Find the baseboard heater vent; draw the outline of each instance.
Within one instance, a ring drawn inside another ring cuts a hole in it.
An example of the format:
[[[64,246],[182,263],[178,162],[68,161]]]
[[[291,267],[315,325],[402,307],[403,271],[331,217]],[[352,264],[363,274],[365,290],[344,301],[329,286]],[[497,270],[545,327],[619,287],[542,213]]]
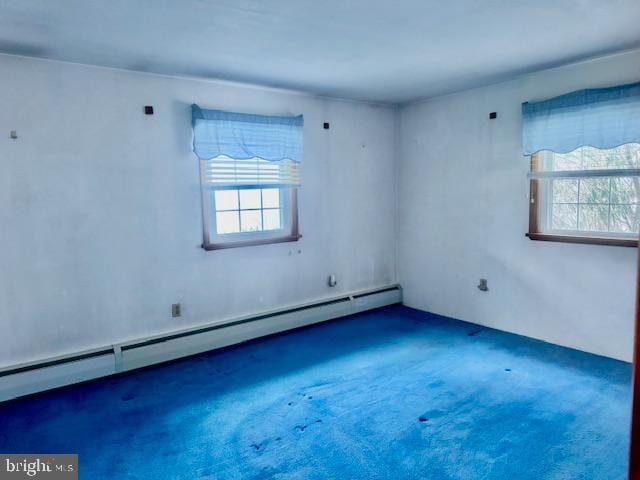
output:
[[[354,293],[255,315],[215,322],[207,325],[145,338],[101,348],[0,369],[0,402],[35,393],[144,367],[236,344],[253,339],[401,302],[403,292],[398,284],[378,289]]]

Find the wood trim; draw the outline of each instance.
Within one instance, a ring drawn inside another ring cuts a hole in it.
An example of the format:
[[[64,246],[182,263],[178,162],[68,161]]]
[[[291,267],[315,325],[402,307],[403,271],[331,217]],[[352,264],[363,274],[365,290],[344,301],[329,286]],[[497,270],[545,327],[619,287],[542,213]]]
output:
[[[543,241],[582,244],[604,245],[611,246],[634,247],[638,247],[638,240],[633,238],[626,239],[622,238],[606,237],[593,237],[579,236],[563,235],[547,234],[532,232],[526,234],[526,236],[532,240]]]
[[[260,239],[232,242],[207,244],[203,244],[202,248],[209,251],[241,247],[262,245],[289,242],[297,242],[302,236],[300,235],[292,235],[290,236]]]
[[[292,214],[291,225],[291,236],[298,239],[302,237],[299,233],[298,212],[298,190],[299,189],[295,188],[291,190],[291,210]]]
[[[538,190],[539,184],[538,180],[532,179],[530,182],[529,214],[529,234],[536,233],[539,231],[538,219],[539,217],[538,208]]]
[[[209,225],[210,219],[209,200],[209,196],[207,192],[202,188],[200,190],[201,195],[202,211],[202,217],[203,239],[203,245],[209,245],[210,243]],[[202,168],[201,170],[201,177],[202,175]],[[202,185],[202,179],[201,182]]]
[[[531,179],[530,182],[529,211],[529,234],[535,233],[539,233],[539,181],[536,179]],[[539,171],[541,159],[539,153],[535,153],[531,155],[531,171],[534,172]]]
[[[634,357],[633,362],[632,387],[632,409],[629,458],[629,480],[635,480],[640,479],[640,364],[639,366],[640,358],[640,255],[638,261],[638,271],[636,279],[636,300],[635,323]]]

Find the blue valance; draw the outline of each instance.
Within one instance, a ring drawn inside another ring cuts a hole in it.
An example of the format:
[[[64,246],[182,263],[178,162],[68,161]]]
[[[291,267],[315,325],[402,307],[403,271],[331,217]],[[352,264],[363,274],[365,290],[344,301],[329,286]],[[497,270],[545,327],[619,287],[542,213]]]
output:
[[[301,161],[303,150],[303,116],[287,117],[257,115],[229,112],[218,110],[206,110],[192,104],[193,150],[200,159],[207,160],[220,156],[225,156],[238,160],[256,158],[272,162],[286,160]]]
[[[580,90],[540,102],[522,104],[523,126],[522,136],[523,146],[523,155],[530,155],[541,150],[549,150],[559,153],[566,153],[583,146],[590,146],[603,149],[613,148],[626,143],[640,143],[640,82],[626,85],[606,88]]]

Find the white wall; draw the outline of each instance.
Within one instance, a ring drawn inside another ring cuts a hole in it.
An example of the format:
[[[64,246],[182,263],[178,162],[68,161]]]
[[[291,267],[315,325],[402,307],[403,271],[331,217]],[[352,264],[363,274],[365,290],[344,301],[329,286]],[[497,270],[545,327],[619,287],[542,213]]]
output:
[[[352,291],[395,282],[394,110],[366,104],[328,100],[295,93],[228,84],[160,76],[0,55],[0,340],[0,366],[36,359]],[[200,248],[202,236],[198,162],[191,151],[190,103],[206,107],[266,114],[305,114],[305,154],[299,214],[302,238],[299,242],[207,252]],[[170,304],[182,301],[183,318],[171,319]],[[330,290],[326,285],[326,276],[336,272],[339,286]],[[143,105],[154,105],[155,116],[144,116]],[[9,130],[17,130],[19,140],[9,140]],[[331,130],[323,130],[322,121],[331,121]]]
[[[404,106],[397,123],[394,109],[261,88],[162,76],[0,55],[0,340],[0,367],[78,350],[400,281],[410,306],[621,359],[631,360],[636,249],[534,242],[524,238],[528,221],[527,160],[520,155],[520,104],[582,88],[625,83],[640,79],[640,51],[527,76],[513,81]],[[258,113],[305,115],[305,156],[300,204],[301,242],[208,252],[202,251],[198,165],[191,151],[190,103],[207,107]],[[183,318],[170,318],[170,303],[183,303]],[[488,277],[490,292],[482,293],[475,288],[479,277]],[[325,277],[331,272],[338,274],[338,287],[328,289]],[[155,105],[155,116],[144,116],[142,106]],[[18,130],[19,140],[10,140],[9,130]],[[330,131],[322,130],[322,121],[332,122]],[[498,120],[487,119],[490,111],[498,111]],[[401,173],[394,177],[394,161]]]
[[[417,308],[624,360],[631,360],[633,327],[635,271],[637,250],[632,248],[538,242],[524,238],[528,225],[528,159],[521,155],[521,102],[539,100],[579,89],[632,82],[640,79],[640,51],[530,75],[509,82],[441,97],[407,106],[399,113],[402,151],[399,181],[399,279],[404,288],[405,303]],[[484,294],[475,287],[481,277],[488,279],[490,291]],[[491,111],[499,113],[497,120],[488,120]]]

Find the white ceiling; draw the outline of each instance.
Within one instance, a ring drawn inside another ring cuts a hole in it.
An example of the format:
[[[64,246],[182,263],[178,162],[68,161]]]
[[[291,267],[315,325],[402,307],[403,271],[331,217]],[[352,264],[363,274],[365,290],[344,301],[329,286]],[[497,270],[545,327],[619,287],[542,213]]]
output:
[[[217,78],[294,89],[324,95],[392,103],[398,103],[500,81],[516,75],[610,53],[640,47],[640,0],[0,0],[0,48],[2,52],[151,72]]]

